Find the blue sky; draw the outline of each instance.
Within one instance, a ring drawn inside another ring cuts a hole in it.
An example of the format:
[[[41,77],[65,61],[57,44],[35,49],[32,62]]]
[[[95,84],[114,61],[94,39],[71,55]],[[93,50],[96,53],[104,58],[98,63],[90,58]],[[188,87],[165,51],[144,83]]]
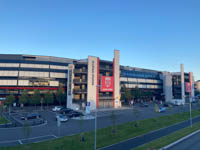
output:
[[[113,56],[113,49],[119,49],[121,56],[121,64],[126,65],[165,71],[180,71],[180,63],[185,63],[185,72],[193,71],[196,79],[200,79],[199,59],[200,53],[200,0],[0,0],[0,53],[11,54],[9,53],[20,54],[28,54],[56,56],[81,59],[85,58],[89,55],[98,56],[102,59],[112,60]]]

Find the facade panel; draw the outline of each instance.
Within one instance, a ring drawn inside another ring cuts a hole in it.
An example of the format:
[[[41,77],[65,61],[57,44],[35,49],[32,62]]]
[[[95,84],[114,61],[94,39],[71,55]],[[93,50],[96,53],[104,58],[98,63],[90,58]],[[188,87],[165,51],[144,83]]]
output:
[[[0,63],[0,67],[19,67],[19,63]]]
[[[47,68],[48,70],[49,66],[50,65],[40,64],[27,64],[24,63],[20,64],[20,67],[25,68]]]
[[[18,71],[0,71],[0,76],[9,77],[17,77],[18,75]]]

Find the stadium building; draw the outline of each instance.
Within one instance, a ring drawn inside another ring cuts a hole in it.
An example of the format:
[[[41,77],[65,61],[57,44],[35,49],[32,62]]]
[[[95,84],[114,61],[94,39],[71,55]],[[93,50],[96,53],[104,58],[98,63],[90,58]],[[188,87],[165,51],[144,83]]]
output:
[[[188,73],[184,73],[182,64],[181,71],[177,73],[173,73],[125,66],[120,65],[120,54],[118,50],[115,50],[113,59],[109,61],[107,60],[102,60],[98,57],[90,56],[86,59],[78,60],[58,57],[27,55],[16,55],[0,54],[0,101],[4,100],[8,94],[14,94],[17,102],[18,96],[22,94],[24,90],[28,90],[29,95],[33,94],[34,90],[39,89],[41,94],[45,93],[50,90],[52,93],[56,93],[59,87],[63,88],[66,94],[66,106],[75,109],[85,109],[86,105],[90,105],[91,109],[112,107],[116,108],[121,106],[121,87],[125,87],[133,92],[136,87],[145,92],[151,92],[149,96],[143,97],[147,100],[161,100],[169,102],[177,101],[185,102],[185,98],[189,95],[186,89],[186,83],[190,83],[191,87],[191,91],[194,91],[193,85],[194,79],[192,74],[190,78]]]

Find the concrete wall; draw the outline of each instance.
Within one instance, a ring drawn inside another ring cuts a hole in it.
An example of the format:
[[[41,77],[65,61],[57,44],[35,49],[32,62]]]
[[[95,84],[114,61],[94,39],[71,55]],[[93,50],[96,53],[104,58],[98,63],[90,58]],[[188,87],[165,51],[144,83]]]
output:
[[[161,77],[163,80],[163,90],[165,97],[165,101],[167,102],[171,102],[173,97],[171,96],[173,96],[172,93],[172,75],[168,72],[163,72],[163,76]]]
[[[87,101],[90,102],[90,108],[91,110],[95,110],[96,109],[97,93],[97,57],[89,56],[88,59],[88,76],[87,87],[88,85],[87,90]]]
[[[119,50],[115,50],[114,53],[114,97],[113,97],[115,101],[114,102],[114,106],[115,108],[120,107],[121,107],[121,104],[119,100],[120,100],[120,55]]]
[[[184,72],[184,66],[185,65],[181,64],[181,97],[185,104],[185,85]]]

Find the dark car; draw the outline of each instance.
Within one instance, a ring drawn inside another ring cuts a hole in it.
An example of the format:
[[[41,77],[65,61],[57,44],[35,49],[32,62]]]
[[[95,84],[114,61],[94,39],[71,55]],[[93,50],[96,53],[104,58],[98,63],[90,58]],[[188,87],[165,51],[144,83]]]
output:
[[[67,114],[73,111],[72,109],[68,108],[63,108],[58,112],[61,114]]]
[[[165,103],[162,105],[165,107],[169,107],[169,104]]]
[[[32,113],[34,114],[28,114],[27,116],[23,117],[21,117],[21,120],[28,120],[33,119],[37,119],[41,118],[41,115],[37,113]]]
[[[70,118],[74,117],[78,117],[83,116],[83,113],[75,111],[72,111],[66,115]]]

